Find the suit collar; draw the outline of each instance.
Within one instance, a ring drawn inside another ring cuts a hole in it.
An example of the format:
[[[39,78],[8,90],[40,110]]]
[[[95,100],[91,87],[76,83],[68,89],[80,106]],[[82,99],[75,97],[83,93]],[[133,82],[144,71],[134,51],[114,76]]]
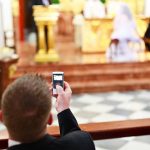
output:
[[[19,150],[23,147],[29,148],[27,147],[34,147],[32,146],[36,145],[36,147],[40,146],[44,143],[49,142],[49,143],[53,141],[54,140],[56,139],[48,134],[47,133],[44,137],[34,142],[30,143],[24,143],[17,145],[12,146],[7,149],[10,150]]]

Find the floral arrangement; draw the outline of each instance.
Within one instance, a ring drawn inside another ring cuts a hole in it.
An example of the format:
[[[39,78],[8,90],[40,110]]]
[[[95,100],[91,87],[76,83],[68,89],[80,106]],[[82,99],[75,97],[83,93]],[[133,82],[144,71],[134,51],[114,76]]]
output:
[[[106,0],[99,0],[103,3],[106,3]]]
[[[57,4],[59,4],[59,0],[52,0],[52,3]]]

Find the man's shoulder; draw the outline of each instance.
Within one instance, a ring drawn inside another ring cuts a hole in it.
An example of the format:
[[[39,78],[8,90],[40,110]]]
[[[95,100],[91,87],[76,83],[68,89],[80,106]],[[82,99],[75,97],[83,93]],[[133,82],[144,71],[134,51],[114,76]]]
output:
[[[58,140],[65,148],[66,149],[72,149],[72,150],[76,149],[81,150],[79,149],[90,150],[95,150],[95,147],[92,139],[89,133],[79,130],[78,131],[74,131],[67,134],[59,139]]]

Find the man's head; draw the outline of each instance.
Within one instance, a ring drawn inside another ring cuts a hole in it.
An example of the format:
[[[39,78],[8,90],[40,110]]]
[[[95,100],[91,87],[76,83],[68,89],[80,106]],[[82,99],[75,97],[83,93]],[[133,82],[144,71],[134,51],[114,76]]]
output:
[[[48,84],[47,83],[41,76],[37,75],[28,74],[23,76],[19,78],[7,87],[7,88],[3,94],[2,99],[2,105],[1,103],[3,117],[3,121],[7,128],[10,136],[13,139],[22,142],[31,142],[42,136],[43,133],[45,133],[47,121],[48,121],[51,107],[51,96],[49,90]]]

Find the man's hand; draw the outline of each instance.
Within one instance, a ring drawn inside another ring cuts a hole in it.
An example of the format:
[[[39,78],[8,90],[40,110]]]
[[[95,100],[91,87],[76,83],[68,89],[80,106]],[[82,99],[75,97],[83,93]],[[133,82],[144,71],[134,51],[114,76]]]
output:
[[[72,94],[72,91],[68,83],[64,81],[64,90],[62,87],[58,85],[56,85],[56,88],[58,95],[56,98],[56,105],[55,106],[58,113],[59,113],[69,108],[70,106],[70,102]]]

